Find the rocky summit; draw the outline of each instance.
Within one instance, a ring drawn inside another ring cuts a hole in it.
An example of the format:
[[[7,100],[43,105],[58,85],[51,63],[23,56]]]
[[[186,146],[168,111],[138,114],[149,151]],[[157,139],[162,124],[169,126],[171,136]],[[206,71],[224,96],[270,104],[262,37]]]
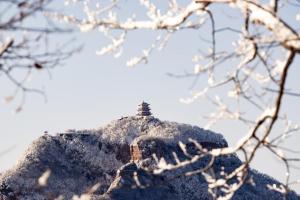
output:
[[[65,133],[60,133],[54,136],[45,134],[32,143],[22,157],[14,167],[1,175],[0,180],[0,200],[13,200],[84,199],[115,200],[158,200],[162,199],[183,200],[209,200],[214,198],[208,191],[208,185],[201,173],[190,176],[182,175],[186,172],[202,168],[209,162],[210,158],[206,156],[196,162],[178,168],[156,172],[163,160],[165,165],[172,164],[189,159],[188,155],[180,147],[179,142],[184,143],[189,154],[197,154],[197,149],[191,139],[197,142],[207,149],[227,147],[227,143],[222,135],[194,126],[159,120],[151,116],[134,116],[132,117],[125,117],[110,123],[106,126],[95,130],[83,130],[79,131],[69,130]],[[268,176],[251,169],[243,186],[234,194],[233,199],[240,200],[259,200],[300,199],[298,195],[292,191],[284,195],[278,191],[269,188],[280,184],[279,182]],[[236,155],[228,155],[216,158],[212,167],[217,176],[220,171],[227,173],[231,172],[242,163]]]

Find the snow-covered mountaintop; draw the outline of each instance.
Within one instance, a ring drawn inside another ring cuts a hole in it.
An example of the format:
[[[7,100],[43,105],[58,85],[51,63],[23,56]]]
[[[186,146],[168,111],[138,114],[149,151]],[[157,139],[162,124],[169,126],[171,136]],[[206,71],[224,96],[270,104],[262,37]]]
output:
[[[184,200],[188,199],[201,200],[210,199],[206,182],[201,174],[187,177],[181,175],[184,170],[193,170],[205,166],[208,160],[206,156],[194,164],[181,169],[168,171],[158,175],[152,169],[159,167],[154,158],[158,159],[163,158],[168,163],[175,163],[174,153],[177,154],[177,159],[182,160],[190,159],[182,151],[178,145],[179,141],[186,143],[188,148],[193,146],[188,140],[190,138],[196,140],[206,148],[218,148],[227,146],[225,139],[219,134],[194,126],[159,120],[150,116],[132,116],[116,120],[103,127],[93,130],[70,130],[65,133],[60,133],[54,136],[44,135],[33,142],[15,167],[4,173],[0,178],[0,200],[25,200],[74,199],[92,190],[91,199],[108,200],[140,199],[151,200],[161,199]],[[268,199],[275,200],[284,198],[282,194],[268,189],[268,185],[279,185],[279,182],[254,170],[249,170],[249,178],[254,181],[255,185],[247,182],[238,190],[233,199],[237,200]],[[216,176],[223,170],[227,173],[231,172],[242,163],[235,155],[217,157],[212,167]],[[132,162],[132,143],[137,149],[137,162]],[[299,198],[293,191],[288,194],[288,200],[298,200]]]
[[[99,129],[102,133],[103,138],[116,143],[125,143],[129,144],[137,137],[143,136],[152,138],[150,137],[161,139],[167,143],[178,144],[179,140],[180,141],[187,143],[189,138],[194,139],[200,142],[207,142],[220,144],[222,146],[228,146],[226,141],[221,134],[214,133],[208,130],[205,130],[196,126],[192,126],[187,124],[182,124],[174,122],[164,121],[160,121],[159,119],[152,117],[143,117],[133,116],[131,117],[124,117],[120,119],[113,121],[106,126]]]

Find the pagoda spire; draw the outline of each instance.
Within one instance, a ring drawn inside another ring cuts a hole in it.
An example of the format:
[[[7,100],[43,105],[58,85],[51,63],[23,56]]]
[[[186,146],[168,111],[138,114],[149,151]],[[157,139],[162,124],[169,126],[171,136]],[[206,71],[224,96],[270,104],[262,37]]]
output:
[[[151,114],[152,114],[150,110],[151,110],[148,103],[147,103],[143,101],[139,106],[138,104],[137,115],[138,116],[151,116]]]

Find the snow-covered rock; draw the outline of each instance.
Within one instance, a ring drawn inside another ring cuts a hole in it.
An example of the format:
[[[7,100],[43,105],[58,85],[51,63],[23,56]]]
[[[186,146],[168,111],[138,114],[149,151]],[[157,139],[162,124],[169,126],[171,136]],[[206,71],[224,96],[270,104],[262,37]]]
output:
[[[95,130],[88,130],[76,131],[71,129],[66,133],[60,133],[54,136],[44,135],[33,142],[15,167],[3,173],[0,179],[0,199],[40,200],[49,199],[84,199],[87,195],[91,199],[129,200],[134,199],[183,199],[196,199],[203,200],[212,198],[207,191],[208,186],[204,178],[201,174],[185,177],[183,173],[205,166],[209,160],[207,156],[193,164],[176,169],[163,171],[159,174],[154,173],[158,166],[157,160],[164,158],[165,164],[175,164],[177,159],[182,161],[188,159],[177,143],[180,141],[187,145],[187,151],[192,154],[198,153],[188,138],[198,141],[204,147],[208,149],[226,147],[227,143],[222,135],[194,126],[172,122],[161,121],[153,117],[125,117],[110,123],[106,126]],[[233,199],[241,200],[256,199],[284,199],[283,194],[269,189],[267,185],[281,184],[275,180],[254,170],[250,170],[248,178],[254,181],[247,182],[238,190]],[[220,171],[230,172],[242,163],[235,154],[217,158],[214,163],[213,168],[217,176]],[[131,158],[132,146],[137,146],[138,162],[132,162]],[[288,194],[288,199],[300,199],[293,191]]]

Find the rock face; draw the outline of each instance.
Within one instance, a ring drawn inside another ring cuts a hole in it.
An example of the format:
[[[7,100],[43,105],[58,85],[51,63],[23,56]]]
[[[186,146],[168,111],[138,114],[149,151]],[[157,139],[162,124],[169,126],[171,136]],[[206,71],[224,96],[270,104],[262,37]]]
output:
[[[90,199],[125,200],[138,199],[153,200],[157,199],[200,200],[208,200],[213,199],[208,192],[207,183],[201,174],[190,176],[183,176],[183,173],[204,167],[209,162],[210,158],[206,156],[194,163],[177,169],[167,170],[158,174],[154,172],[160,164],[156,161],[163,159],[166,164],[175,164],[177,160],[184,160],[188,159],[187,155],[183,152],[178,144],[179,140],[185,144],[189,154],[195,154],[199,153],[189,138],[198,142],[205,148],[209,149],[226,147],[227,143],[221,135],[193,126],[171,122],[161,121],[153,117],[126,117],[112,122],[106,126],[96,130],[70,131],[55,136],[45,135],[34,141],[16,166],[0,176],[0,199],[18,200],[73,199],[83,199],[88,195]],[[279,185],[280,183],[273,179],[254,170],[250,170],[248,177],[253,182],[247,181],[232,198],[238,200],[285,199],[281,193],[268,189],[268,185]],[[218,175],[222,171],[229,173],[242,163],[235,154],[216,158],[212,168]],[[300,199],[294,192],[289,192],[286,199]]]

